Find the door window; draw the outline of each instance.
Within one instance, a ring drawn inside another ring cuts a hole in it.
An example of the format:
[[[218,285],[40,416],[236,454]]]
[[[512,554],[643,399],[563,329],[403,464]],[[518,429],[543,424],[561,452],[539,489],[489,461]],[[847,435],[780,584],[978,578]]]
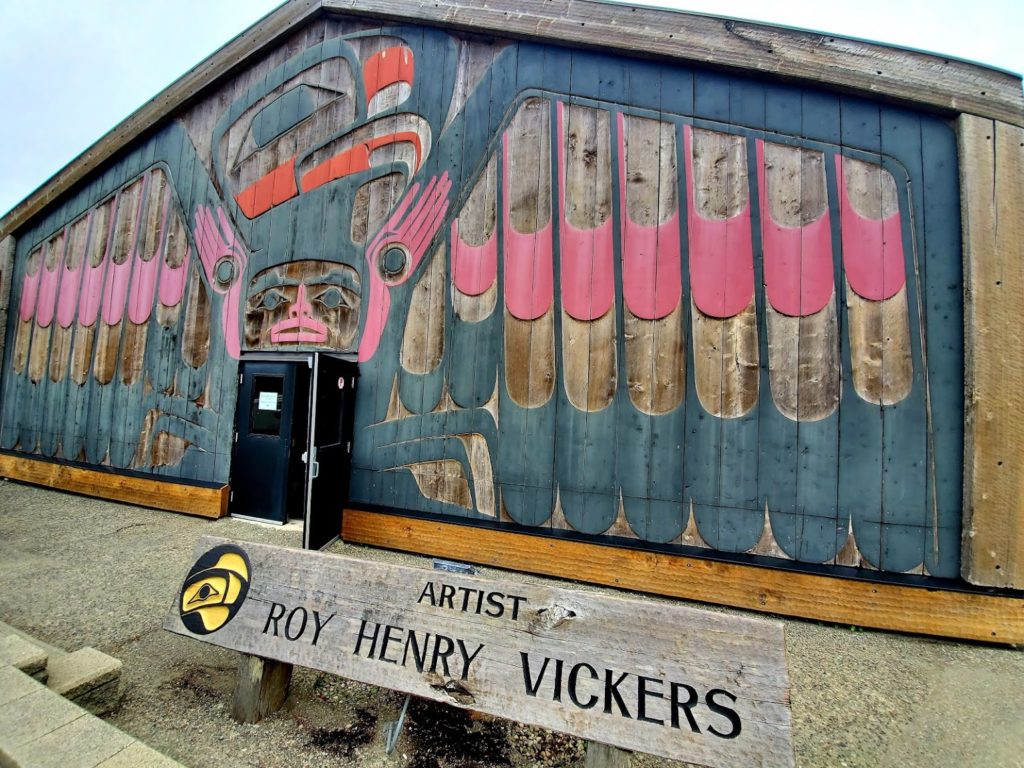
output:
[[[253,382],[250,409],[250,434],[274,436],[280,435],[282,409],[284,397],[284,377],[277,375],[254,375]]]

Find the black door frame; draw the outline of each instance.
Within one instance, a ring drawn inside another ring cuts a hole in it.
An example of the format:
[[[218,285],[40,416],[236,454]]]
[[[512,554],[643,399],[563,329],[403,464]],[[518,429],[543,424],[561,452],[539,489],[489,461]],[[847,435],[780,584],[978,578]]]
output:
[[[288,523],[290,503],[297,473],[295,445],[296,439],[301,441],[307,424],[296,425],[296,417],[308,419],[308,392],[301,389],[304,383],[308,391],[308,375],[298,364],[304,361],[294,358],[247,357],[240,360],[238,390],[235,412],[231,475],[232,488],[228,508],[232,516],[251,521],[280,525]],[[281,380],[281,410],[278,416],[279,427],[276,433],[253,432],[255,385],[261,377]],[[240,462],[257,461],[256,474],[242,472]],[[254,481],[260,488],[251,488]]]
[[[303,528],[302,539],[303,547],[309,548],[311,528],[310,519],[312,508],[313,482],[316,478],[316,451],[314,446],[316,409],[314,400],[319,359],[326,357],[352,364],[356,380],[358,376],[357,359],[354,354],[314,351],[263,353],[242,353],[239,364],[268,362],[298,365],[305,365],[309,371],[308,386],[305,395],[306,401],[301,408],[299,403],[302,393],[295,390],[292,401],[293,414],[300,411],[306,416],[305,446],[295,448],[301,451],[301,460],[304,466],[303,472],[302,507],[298,517],[287,515],[285,522],[301,518]],[[348,431],[346,439],[349,443],[349,456],[350,452],[355,390],[354,384],[346,395]],[[274,524],[271,520],[231,512],[232,516],[244,520]],[[323,544],[321,548],[330,544],[340,536],[340,514],[338,535]]]

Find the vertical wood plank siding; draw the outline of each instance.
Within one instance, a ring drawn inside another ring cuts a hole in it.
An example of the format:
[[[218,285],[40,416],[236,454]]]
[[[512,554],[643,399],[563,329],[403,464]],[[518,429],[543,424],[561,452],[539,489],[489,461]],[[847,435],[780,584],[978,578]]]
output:
[[[11,284],[0,387],[0,448],[25,456],[223,485],[228,480],[239,359],[248,354],[330,351],[360,359],[350,491],[352,503],[492,523],[509,533],[546,530],[638,547],[688,549],[880,572],[1020,588],[1024,580],[1018,386],[1024,371],[1019,335],[1007,319],[1024,298],[1024,99],[1019,78],[956,61],[829,36],[685,14],[567,0],[528,0],[516,7],[374,0],[358,11],[345,0],[288,3],[159,96],[0,222],[12,263],[0,268]]]
[[[965,579],[977,584],[1024,588],[1024,474],[1021,463],[1024,452],[1024,336],[1013,318],[1024,304],[1024,129],[1004,123],[966,115],[958,120],[966,277],[967,380],[963,558]]]

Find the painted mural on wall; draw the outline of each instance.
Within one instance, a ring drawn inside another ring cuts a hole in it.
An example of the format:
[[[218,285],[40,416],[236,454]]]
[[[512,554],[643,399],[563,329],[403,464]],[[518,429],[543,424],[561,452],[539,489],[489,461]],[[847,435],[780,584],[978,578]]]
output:
[[[136,147],[19,239],[18,272],[4,380],[2,448],[202,480],[227,480],[238,358],[246,351],[329,350],[357,354],[361,372],[351,490],[353,501],[537,527],[829,564],[954,577],[958,571],[962,430],[962,325],[958,198],[953,134],[938,120],[856,99],[548,46],[463,40],[436,29],[317,23]]]

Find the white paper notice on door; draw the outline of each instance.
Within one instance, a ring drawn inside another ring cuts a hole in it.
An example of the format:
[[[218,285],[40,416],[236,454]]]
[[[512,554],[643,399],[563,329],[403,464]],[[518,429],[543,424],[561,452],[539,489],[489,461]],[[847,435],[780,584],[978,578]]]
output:
[[[258,404],[257,406],[259,410],[278,410],[278,393],[274,392],[260,392],[258,398]]]

